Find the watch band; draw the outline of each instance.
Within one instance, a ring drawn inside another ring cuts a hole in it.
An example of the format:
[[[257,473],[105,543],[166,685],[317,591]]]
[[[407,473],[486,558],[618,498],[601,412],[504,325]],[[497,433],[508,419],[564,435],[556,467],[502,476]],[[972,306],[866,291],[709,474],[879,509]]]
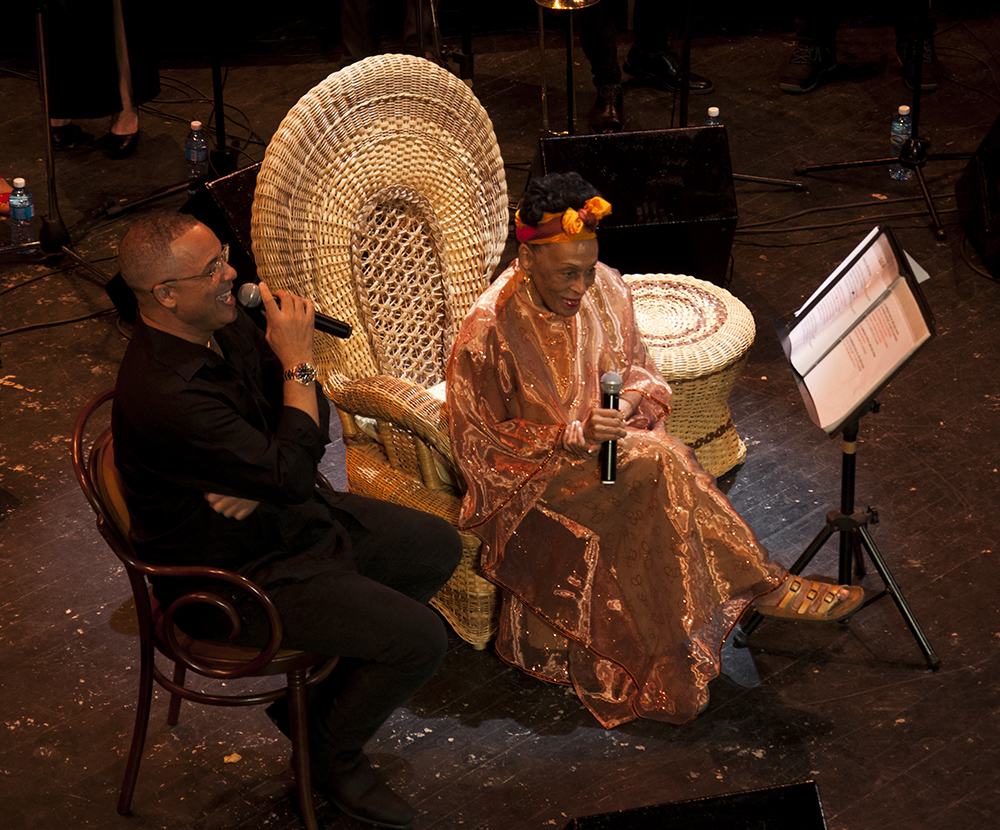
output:
[[[301,363],[290,369],[286,369],[283,373],[282,377],[284,381],[293,380],[304,386],[309,386],[315,382],[316,378],[316,370],[310,363]]]

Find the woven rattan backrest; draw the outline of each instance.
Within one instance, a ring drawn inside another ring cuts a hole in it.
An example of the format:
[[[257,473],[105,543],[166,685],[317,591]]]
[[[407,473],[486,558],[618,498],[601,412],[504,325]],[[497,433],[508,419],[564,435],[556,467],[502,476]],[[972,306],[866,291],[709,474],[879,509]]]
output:
[[[489,116],[466,84],[433,63],[413,56],[381,55],[363,60],[335,73],[307,93],[287,114],[268,146],[258,177],[252,216],[253,250],[260,276],[271,284],[312,298],[318,310],[364,330],[370,321],[358,307],[357,281],[352,271],[352,242],[355,230],[373,195],[388,188],[403,187],[425,199],[440,230],[440,297],[445,310],[437,316],[443,331],[442,354],[447,355],[464,315],[486,285],[501,255],[507,234],[508,208],[503,165]],[[334,371],[356,378],[382,372],[372,339],[356,335],[345,341],[318,334],[314,356],[322,379]],[[396,298],[403,309],[413,305],[413,296],[403,293]],[[421,219],[412,225],[431,226]],[[376,292],[368,285],[369,298]]]
[[[406,379],[423,386],[432,386],[443,380],[452,328],[447,292],[447,265],[440,228],[430,202],[414,190],[404,187],[391,187],[375,192],[361,208],[352,237],[352,265],[359,311],[380,373]]]

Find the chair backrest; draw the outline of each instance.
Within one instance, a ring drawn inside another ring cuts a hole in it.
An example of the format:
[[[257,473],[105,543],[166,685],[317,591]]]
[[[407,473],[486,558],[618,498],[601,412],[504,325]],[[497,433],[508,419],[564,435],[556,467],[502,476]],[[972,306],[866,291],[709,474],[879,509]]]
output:
[[[443,379],[448,354],[466,312],[485,287],[503,251],[509,221],[505,174],[491,120],[468,86],[436,64],[408,55],[381,55],[363,60],[333,74],[307,93],[288,113],[268,146],[258,177],[251,224],[254,254],[260,276],[271,285],[310,297],[321,311],[351,324],[356,332],[346,341],[318,335],[314,355],[322,381],[335,372],[354,379],[384,373],[431,385]]]

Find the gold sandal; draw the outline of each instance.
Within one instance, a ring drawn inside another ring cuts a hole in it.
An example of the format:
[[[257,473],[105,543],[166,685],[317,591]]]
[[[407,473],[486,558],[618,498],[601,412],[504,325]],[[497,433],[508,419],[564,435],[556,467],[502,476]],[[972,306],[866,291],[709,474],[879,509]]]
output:
[[[863,589],[858,586],[834,585],[810,580],[790,574],[782,584],[786,593],[775,606],[755,606],[756,611],[766,617],[815,622],[832,622],[844,620],[859,609],[865,598]],[[849,591],[848,599],[840,599],[837,595],[843,587]],[[817,610],[810,610],[818,598],[821,604]]]

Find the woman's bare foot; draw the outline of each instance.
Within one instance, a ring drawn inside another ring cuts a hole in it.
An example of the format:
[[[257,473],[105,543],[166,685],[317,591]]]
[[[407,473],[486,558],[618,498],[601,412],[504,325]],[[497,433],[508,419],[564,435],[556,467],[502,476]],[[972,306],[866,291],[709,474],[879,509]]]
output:
[[[132,135],[138,131],[138,113],[134,110],[127,110],[117,114],[114,119],[110,131],[113,135]]]

